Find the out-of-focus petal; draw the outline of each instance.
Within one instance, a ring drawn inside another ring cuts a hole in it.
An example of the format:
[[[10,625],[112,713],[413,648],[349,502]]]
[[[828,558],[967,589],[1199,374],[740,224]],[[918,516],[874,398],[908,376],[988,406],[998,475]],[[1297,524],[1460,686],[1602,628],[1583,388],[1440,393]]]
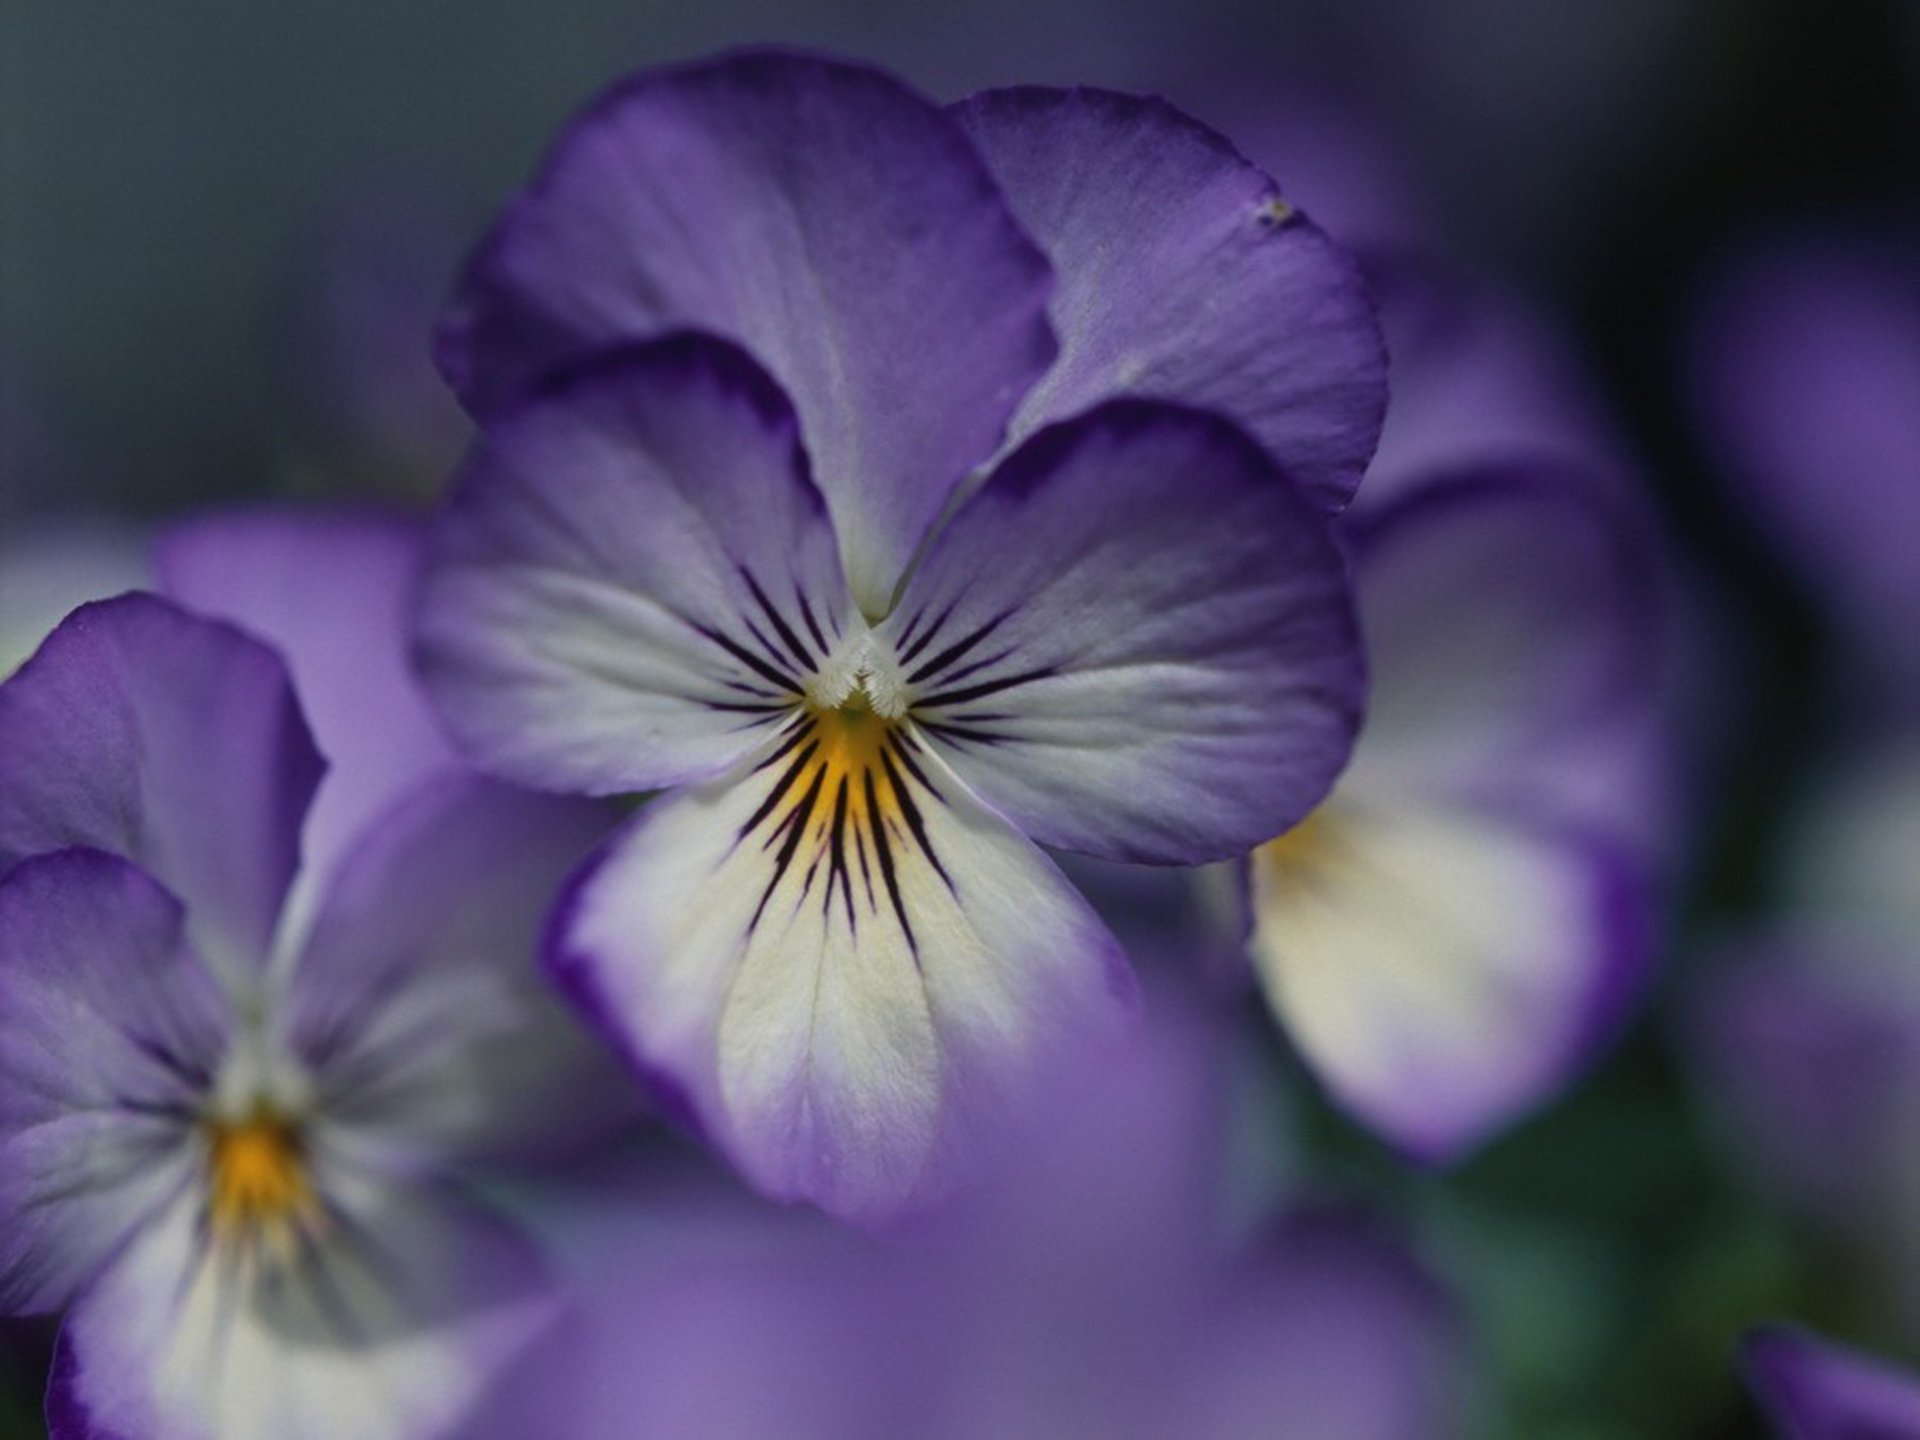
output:
[[[881,614],[916,545],[958,481],[998,447],[1008,416],[1056,352],[1044,311],[1052,277],[952,118],[890,77],[859,66],[764,51],[638,75],[616,87],[572,124],[529,189],[509,208],[471,263],[439,334],[441,367],[472,409],[486,416],[558,364],[616,343],[691,327],[742,343],[792,396],[860,606]]]
[[[1290,1217],[1224,1274],[1193,1349],[1197,1358],[1190,1383],[1175,1391],[1177,1419],[1163,1431],[1202,1440],[1237,1440],[1272,1434],[1327,1440],[1443,1440],[1468,1434],[1468,1391],[1463,1319],[1442,1287],[1400,1246],[1355,1217],[1304,1214]]]
[[[1632,527],[1576,471],[1522,462],[1434,478],[1353,526],[1360,610],[1373,683],[1365,740],[1356,762],[1372,770],[1389,768],[1428,790],[1465,785],[1534,793],[1536,782],[1552,788],[1565,746],[1587,728],[1614,724],[1645,703],[1654,684],[1658,613],[1645,587]]]
[[[852,620],[822,496],[809,479],[787,402],[749,358],[723,341],[684,336],[607,357],[512,415],[498,419],[433,527],[418,633],[424,678],[454,733],[483,767],[531,785],[601,794],[657,788],[718,774],[753,748],[793,702]]]
[[[193,1201],[181,1201],[141,1232],[76,1303],[63,1331],[48,1400],[49,1427],[59,1440],[136,1436],[144,1440],[320,1440],[431,1440],[458,1433],[496,1385],[510,1384],[512,1363],[554,1318],[556,1300],[527,1244],[484,1213],[430,1191],[355,1189],[334,1195],[333,1228],[292,1264],[274,1268],[206,1246]]]
[[[1401,257],[1372,267],[1392,362],[1392,403],[1358,504],[1363,511],[1395,502],[1407,491],[1448,473],[1518,462],[1589,470],[1618,485],[1632,470],[1627,454],[1569,340],[1522,301],[1483,280]]]
[[[1154,402],[1118,401],[1042,433],[1011,457],[938,536],[882,630],[901,660],[916,721],[980,796],[1041,843],[1116,859],[1189,863],[1234,855],[1292,825],[1323,797],[1351,750],[1366,684],[1346,570],[1326,524],[1239,430],[1204,414]]]
[[[1249,429],[1318,506],[1337,509],[1351,496],[1379,436],[1386,399],[1386,357],[1371,301],[1355,264],[1313,224],[1290,208],[1271,179],[1245,160],[1225,138],[1162,101],[1100,91],[1023,88],[982,93],[954,107],[1022,222],[1044,248],[1060,279],[1050,312],[1061,343],[1060,359],[1024,402],[1012,428],[1016,439],[1107,399],[1127,395],[1173,400],[1224,413]]]
[[[72,849],[25,860],[0,881],[0,1151],[0,1313],[33,1312],[61,1307],[135,1228],[197,1177],[189,1127],[225,1049],[230,1016],[218,984],[184,944],[179,903],[134,865],[98,852]]]
[[[1751,1334],[1742,1348],[1741,1367],[1748,1384],[1773,1423],[1778,1440],[1903,1440],[1920,1433],[1920,1376],[1789,1326],[1767,1326]]]
[[[631,1088],[603,1050],[551,996],[536,967],[539,929],[565,878],[613,823],[608,810],[597,804],[538,796],[462,774],[431,780],[402,798],[364,832],[319,902],[311,934],[289,978],[276,1020],[289,1051],[312,1073],[317,1105],[373,1160],[392,1168],[555,1151],[629,1109]]]
[[[1800,235],[1757,246],[1721,276],[1701,306],[1691,346],[1690,378],[1707,443],[1778,544],[1822,590],[1891,675],[1920,683],[1920,644],[1915,643],[1913,616],[1920,611],[1920,483],[1920,405],[1920,268],[1910,234],[1881,245],[1866,237]]]
[[[968,1129],[1020,1087],[1062,1036],[1100,1029],[1131,996],[1130,975],[1111,935],[1043,855],[971,795],[922,744],[869,718],[873,736],[808,738],[802,721],[784,745],[737,774],[656,801],[581,881],[555,926],[560,977],[645,1072],[662,1074],[686,1092],[698,1120],[760,1188],[853,1217],[879,1216],[925,1196]]]
[[[421,525],[396,514],[263,508],[214,513],[171,527],[157,541],[156,559],[162,590],[188,609],[234,624],[272,645],[284,659],[328,770],[303,834],[305,868],[328,870],[362,825],[423,777],[458,763],[408,666],[408,615],[421,555]]]
[[[1702,977],[1689,1014],[1685,1051],[1696,1067],[1709,1110],[1719,1120],[1756,1188],[1850,1230],[1884,1238],[1890,1227],[1909,1232],[1905,1197],[1919,1178],[1909,1140],[1920,1106],[1920,950],[1874,944],[1838,927],[1801,926],[1733,944]]]
[[[1619,853],[1592,840],[1511,816],[1460,807],[1423,807],[1396,797],[1377,804],[1345,789],[1302,828],[1257,852],[1254,859],[1255,955],[1270,1001],[1314,1069],[1345,1106],[1408,1152],[1428,1160],[1449,1160],[1547,1099],[1614,1028],[1646,969],[1651,949],[1649,903],[1642,877]]]
[[[153,596],[130,595],[77,610],[0,690],[0,867],[27,855],[81,845],[128,857],[155,876],[186,904],[188,930],[205,959],[224,975],[249,975],[263,962],[298,858],[299,831],[323,772],[284,666],[270,650],[225,625],[198,619]]]

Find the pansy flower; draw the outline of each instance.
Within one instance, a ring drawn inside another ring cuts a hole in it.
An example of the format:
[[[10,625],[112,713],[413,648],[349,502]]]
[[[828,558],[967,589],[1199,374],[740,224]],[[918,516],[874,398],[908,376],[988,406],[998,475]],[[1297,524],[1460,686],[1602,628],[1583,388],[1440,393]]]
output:
[[[152,596],[132,595],[82,607],[0,691],[0,996],[0,1309],[26,1314],[69,1306],[48,1397],[48,1422],[61,1440],[437,1436],[452,1431],[553,1316],[554,1298],[531,1249],[464,1185],[479,1163],[547,1149],[597,1091],[597,1059],[540,992],[531,958],[544,901],[603,825],[595,806],[525,794],[473,775],[440,748],[401,667],[400,622],[415,537],[380,520],[309,525],[266,516],[206,521],[170,536],[161,563],[169,588],[279,640],[292,666],[256,638]],[[315,593],[344,597],[316,612]]]
[[[1697,981],[1682,1048],[1697,1074],[1706,1111],[1755,1190],[1813,1222],[1871,1275],[1871,1288],[1907,1334],[1920,1338],[1920,1244],[1912,1220],[1920,1189],[1915,1140],[1920,1134],[1920,902],[1912,881],[1920,858],[1920,737],[1906,735],[1863,746],[1835,773],[1824,774],[1783,850],[1780,872],[1782,915],[1725,941]]]
[[[857,1215],[889,1211],[938,1180],[957,1140],[1062,1029],[1099,1021],[1130,993],[1118,946],[1037,845],[1135,861],[1216,860],[1282,831],[1318,801],[1347,757],[1364,684],[1345,571],[1322,514],[1350,493],[1374,441],[1384,398],[1380,345],[1368,302],[1348,262],[1222,139],[1160,103],[1092,92],[1008,91],[942,110],[877,72],[822,60],[761,53],[634,77],[581,115],[475,255],[440,334],[442,364],[485,432],[435,525],[418,638],[425,678],[454,733],[480,765],[524,784],[591,794],[663,790],[571,889],[551,934],[553,966],[627,1053],[765,1190]]]
[[[1644,671],[1632,556],[1602,503],[1570,479],[1525,466],[1436,481],[1352,522],[1356,573],[1374,678],[1373,711],[1352,765],[1326,803],[1295,830],[1258,849],[1247,867],[1251,953],[1270,1004],[1321,1079],[1350,1111],[1408,1153],[1427,1160],[1451,1159],[1512,1121],[1565,1081],[1614,1025],[1645,971],[1652,936],[1650,883],[1635,847],[1583,802],[1581,767],[1599,762],[1594,738],[1631,719]]]

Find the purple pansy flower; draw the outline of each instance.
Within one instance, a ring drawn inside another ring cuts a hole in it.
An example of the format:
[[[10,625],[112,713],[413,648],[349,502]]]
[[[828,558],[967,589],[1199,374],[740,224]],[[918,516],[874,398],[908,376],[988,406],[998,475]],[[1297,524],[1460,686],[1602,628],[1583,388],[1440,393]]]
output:
[[[13,1314],[69,1306],[47,1404],[58,1440],[448,1434],[551,1319],[556,1302],[533,1250],[460,1184],[476,1163],[547,1149],[600,1063],[540,992],[531,959],[541,907],[606,822],[597,807],[521,793],[474,775],[425,738],[408,751],[408,714],[427,720],[403,673],[400,625],[416,536],[372,517],[313,524],[264,515],[209,519],[169,536],[160,569],[173,592],[234,616],[283,647],[291,666],[256,638],[152,596],[133,595],[82,607],[0,691],[0,966],[0,1307]]]
[[[1346,1108],[1405,1150],[1427,1160],[1449,1160],[1511,1122],[1564,1082],[1614,1027],[1649,961],[1651,900],[1644,863],[1633,845],[1583,801],[1578,771],[1643,698],[1645,660],[1632,545],[1609,508],[1573,475],[1534,464],[1433,482],[1352,520],[1356,573],[1375,689],[1367,731],[1334,793],[1302,826],[1257,850],[1249,865],[1252,953],[1269,1002],[1314,1069]]]
[[[1723,1134],[1761,1189],[1835,1233],[1873,1266],[1876,1286],[1894,1306],[1906,1333],[1920,1337],[1920,1245],[1912,1221],[1920,1191],[1920,976],[1920,899],[1912,882],[1920,859],[1920,740],[1910,736],[1869,745],[1824,782],[1786,849],[1782,877],[1783,917],[1723,945],[1720,961],[1702,976],[1691,1008],[1686,1047]]]
[[[574,885],[553,930],[553,965],[641,1068],[680,1091],[697,1121],[761,1188],[849,1214],[887,1212],[936,1182],[958,1139],[1062,1029],[1098,1021],[1130,992],[1116,942],[1033,842],[1131,861],[1218,860],[1282,830],[1318,801],[1347,757],[1364,684],[1345,572],[1322,512],[1346,499],[1374,442],[1384,399],[1382,356],[1368,300],[1348,262],[1222,139],[1160,103],[1094,92],[993,92],[944,111],[873,70],[777,53],[637,75],[583,114],[475,256],[440,334],[442,364],[485,434],[436,523],[419,631],[423,672],[453,731],[479,764],[523,783],[590,794],[666,789]]]
[[[1744,1345],[1741,1360],[1746,1381],[1773,1424],[1777,1440],[1909,1440],[1920,1433],[1920,1376],[1791,1327],[1771,1326],[1755,1332]]]
[[[1910,229],[1880,235],[1829,228],[1773,236],[1750,246],[1718,274],[1703,295],[1692,331],[1687,375],[1703,440],[1739,499],[1826,600],[1871,666],[1874,692],[1912,705],[1920,696],[1920,654],[1912,618],[1920,609],[1920,404],[1920,250]]]

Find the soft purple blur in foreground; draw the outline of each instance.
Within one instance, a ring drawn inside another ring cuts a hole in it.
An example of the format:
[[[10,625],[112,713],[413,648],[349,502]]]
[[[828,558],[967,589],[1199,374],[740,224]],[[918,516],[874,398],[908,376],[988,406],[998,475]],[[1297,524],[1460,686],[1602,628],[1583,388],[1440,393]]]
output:
[[[1753,1334],[1742,1349],[1742,1367],[1749,1386],[1772,1422],[1777,1440],[1910,1440],[1920,1433],[1920,1375],[1788,1327],[1770,1327]]]
[[[553,1372],[554,1433],[603,1440],[650,1434],[842,1440],[991,1440],[1079,1435],[1214,1440],[1438,1440],[1467,1433],[1463,1338],[1450,1302],[1396,1243],[1351,1217],[1299,1215],[1247,1228],[1232,1221],[1224,1188],[1231,1107],[1228,1032],[1174,993],[1156,991],[1151,1025],[1132,1054],[1069,1058],[978,1188],[903,1232],[877,1239],[836,1229],[809,1214],[769,1210],[705,1178],[658,1168],[630,1193],[550,1212],[540,1222],[564,1248],[563,1269],[584,1293],[571,1364]]]

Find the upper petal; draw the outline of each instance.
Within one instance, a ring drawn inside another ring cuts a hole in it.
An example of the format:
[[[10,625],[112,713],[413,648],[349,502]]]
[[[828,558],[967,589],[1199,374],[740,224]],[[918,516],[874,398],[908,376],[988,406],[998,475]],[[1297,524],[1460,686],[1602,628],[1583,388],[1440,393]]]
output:
[[[864,67],[779,53],[753,53],[630,77],[572,122],[529,189],[508,208],[471,263],[438,335],[442,367],[470,407],[485,415],[558,363],[616,343],[692,327],[743,343],[791,394],[863,608],[879,614],[922,534],[960,478],[995,449],[1014,406],[1055,353],[1044,310],[1051,276],[952,119],[892,78]]]
[[[430,780],[402,798],[362,833],[319,900],[313,928],[289,978],[278,1020],[287,1050],[312,1074],[317,1104],[369,1159],[400,1170],[460,1159],[551,1153],[630,1110],[630,1088],[603,1050],[556,1001],[536,969],[537,935],[562,881],[612,824],[605,806],[532,794],[458,773]]]
[[[1613,503],[1585,470],[1536,461],[1458,471],[1406,490],[1385,506],[1348,519],[1372,684],[1366,736],[1355,757],[1354,777],[1387,774],[1413,788],[1553,813],[1656,849],[1678,818],[1677,750],[1667,690],[1670,618],[1658,551],[1634,514]]]
[[[1113,938],[1047,859],[969,794],[907,728],[887,728],[870,715],[868,740],[852,740],[798,720],[781,748],[722,780],[656,800],[583,879],[556,923],[554,961],[567,984],[638,1064],[680,1085],[701,1122],[759,1187],[777,1196],[808,1198],[841,1215],[880,1216],[925,1195],[966,1135],[1068,1032],[1104,1023],[1130,980]]]
[[[173,526],[157,542],[160,585],[169,596],[197,612],[231,622],[273,645],[285,661],[328,769],[305,830],[305,862],[326,869],[360,826],[424,776],[458,763],[408,666],[407,635],[410,602],[422,552],[420,523],[407,517],[371,511],[310,511],[266,507],[213,513]]]
[[[1601,1041],[1611,1036],[1646,971],[1651,951],[1650,899],[1644,881],[1620,855],[1593,840],[1511,816],[1379,795],[1355,796],[1344,789],[1300,830],[1265,847],[1253,857],[1253,952],[1269,1001],[1316,1072],[1348,1110],[1423,1160],[1451,1159],[1533,1108],[1571,1077]]]
[[[195,618],[152,596],[131,595],[82,607],[61,624],[33,659],[0,688],[0,868],[24,855],[81,845],[128,857],[153,874],[186,904],[188,926],[206,959],[225,974],[245,973],[264,960],[298,857],[301,825],[323,771],[282,662],[269,649],[223,624]]]
[[[1123,400],[1047,430],[1010,458],[937,537],[881,631],[899,657],[916,719],[980,795],[1038,842],[1117,859],[1188,863],[1234,855],[1292,825],[1325,794],[1352,748],[1365,686],[1347,571],[1324,518],[1228,423],[1171,405]]]
[[[852,613],[821,496],[810,481],[785,399],[744,354],[720,340],[683,336],[605,357],[492,426],[433,525],[417,634],[424,680],[456,736],[483,767],[534,786],[598,793],[651,789],[717,773],[748,751],[803,689],[805,678],[838,640]]]
[[[1116,395],[1138,395],[1179,401],[1227,413],[1261,441],[1316,504],[1336,509],[1350,497],[1377,442],[1386,406],[1386,356],[1371,301],[1355,264],[1312,223],[1283,202],[1274,183],[1218,134],[1162,101],[1094,90],[1018,89],[985,92],[954,107],[1023,224],[1040,243],[1060,277],[1050,312],[1061,343],[1060,359],[1024,402],[1013,425],[1013,439]]]
[[[183,942],[181,905],[136,866],[95,851],[69,850],[28,859],[0,881],[0,1132],[0,1314],[61,1307],[140,1223],[195,1178],[188,1127],[225,1049],[230,1018],[219,986]]]
[[[207,1245],[194,1201],[183,1199],[145,1228],[77,1302],[62,1333],[48,1398],[48,1419],[58,1440],[262,1440],[434,1440],[460,1431],[556,1312],[547,1280],[527,1243],[486,1213],[440,1192],[344,1186],[332,1194],[331,1227],[290,1264],[270,1267]]]

